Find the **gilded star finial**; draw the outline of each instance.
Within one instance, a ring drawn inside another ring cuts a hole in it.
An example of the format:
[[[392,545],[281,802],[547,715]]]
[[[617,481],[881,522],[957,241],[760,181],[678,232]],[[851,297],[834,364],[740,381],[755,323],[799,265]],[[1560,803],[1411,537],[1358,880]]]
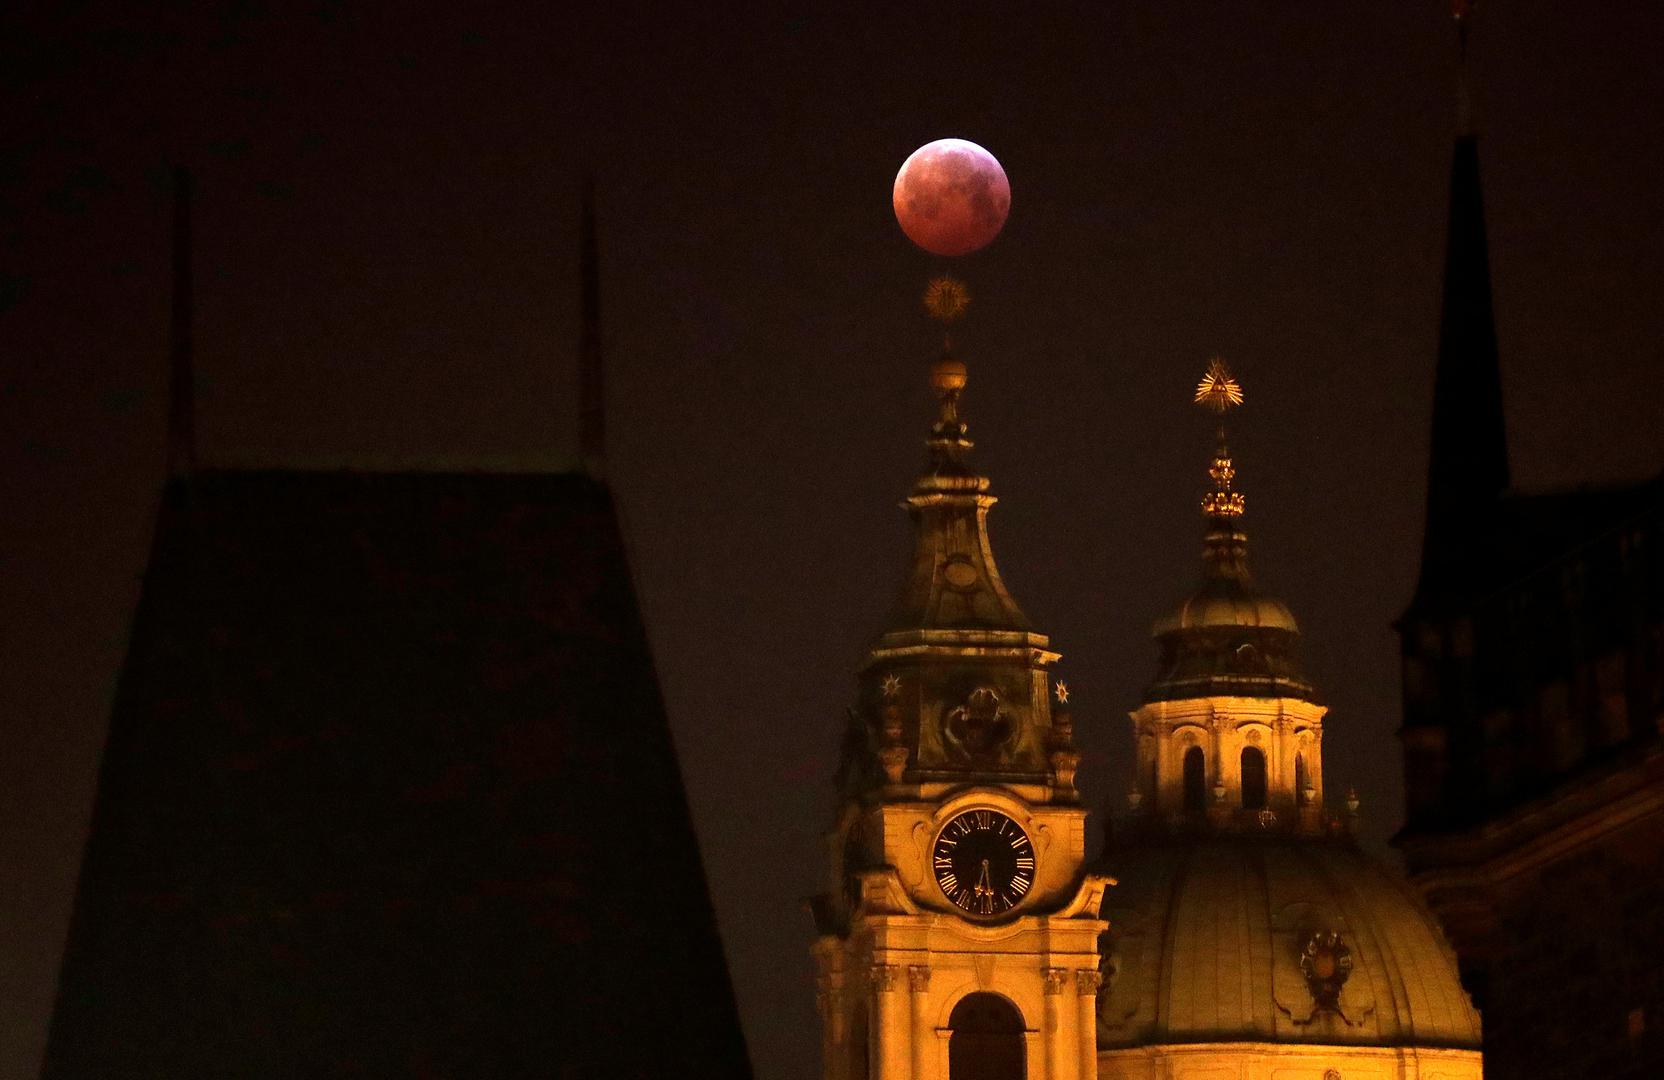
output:
[[[1244,399],[1240,383],[1236,380],[1222,358],[1216,356],[1212,359],[1195,392],[1194,402],[1223,415],[1228,409],[1241,405]]]
[[[1241,386],[1221,357],[1216,356],[1210,362],[1195,391],[1194,402],[1217,413],[1219,417],[1218,446],[1208,471],[1214,487],[1202,498],[1202,509],[1207,516],[1229,518],[1241,516],[1245,509],[1245,497],[1232,487],[1236,472],[1226,443],[1224,419],[1227,411],[1242,404],[1244,399]]]
[[[934,319],[946,325],[951,323],[963,316],[969,305],[969,295],[964,283],[950,276],[943,275],[930,281],[924,294],[923,300],[926,311]]]
[[[892,673],[885,676],[882,685],[882,693],[885,698],[892,698],[898,695],[900,690],[901,682],[900,676]]]
[[[1067,683],[1060,679],[1055,683],[1055,692],[1056,698],[1059,704],[1068,704],[1070,697],[1070,692]]]

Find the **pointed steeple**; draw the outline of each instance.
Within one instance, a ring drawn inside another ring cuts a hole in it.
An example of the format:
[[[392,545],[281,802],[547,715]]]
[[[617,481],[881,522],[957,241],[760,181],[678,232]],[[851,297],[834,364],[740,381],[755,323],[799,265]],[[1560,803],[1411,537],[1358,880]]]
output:
[[[193,316],[191,230],[190,208],[192,184],[189,172],[182,167],[175,169],[172,248],[172,285],[170,335],[170,358],[167,438],[167,474],[171,478],[189,476],[196,468],[195,421],[195,382],[192,331]]]
[[[580,368],[580,454],[586,474],[598,479],[604,473],[605,423],[603,357],[600,323],[599,261],[593,180],[586,177],[582,194],[580,254],[581,293]]]
[[[842,781],[847,792],[883,790],[887,797],[915,797],[925,784],[961,784],[974,778],[1026,783],[1049,790],[1048,799],[1072,803],[1077,759],[1071,726],[1053,727],[1049,669],[1060,658],[1012,599],[994,562],[986,518],[995,501],[989,482],[967,460],[972,443],[959,408],[968,373],[945,340],[943,353],[931,368],[930,383],[937,396],[937,414],[927,439],[928,465],[903,504],[914,524],[913,557],[900,596],[885,629],[863,662],[861,704],[852,712]],[[958,316],[967,304],[962,284],[941,278],[927,292],[927,309],[944,323]]]
[[[945,333],[943,353],[931,369],[930,383],[938,398],[938,413],[927,440],[929,466],[905,503],[915,522],[915,563],[890,621],[891,631],[977,628],[1028,632],[1032,626],[1008,592],[996,567],[987,531],[987,512],[998,500],[989,493],[990,481],[966,462],[973,445],[958,406],[968,379],[966,366],[955,357]],[[962,285],[947,277],[933,282],[925,298],[928,311],[945,325],[960,316],[967,302]]]
[[[1462,127],[1454,145],[1428,480],[1427,512],[1418,600],[1429,600],[1460,585],[1481,543],[1473,534],[1495,501],[1507,490],[1510,480],[1492,291],[1477,144],[1470,107],[1465,107]],[[1463,96],[1466,100],[1467,8],[1457,12],[1462,42]]]

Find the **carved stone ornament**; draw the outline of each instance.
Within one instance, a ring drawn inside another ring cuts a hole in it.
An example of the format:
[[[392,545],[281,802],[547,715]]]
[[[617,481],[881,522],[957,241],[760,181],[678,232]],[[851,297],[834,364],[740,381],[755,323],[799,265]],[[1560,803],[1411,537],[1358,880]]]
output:
[[[1081,757],[1078,751],[1061,749],[1052,751],[1050,758],[1057,786],[1067,791],[1073,791]]]
[[[1014,727],[1010,715],[1002,709],[999,695],[993,689],[984,687],[972,692],[964,705],[959,706],[950,711],[943,728],[944,740],[950,748],[962,757],[972,759],[988,757],[996,753],[1010,741],[1014,733]]]
[[[875,989],[881,992],[889,992],[895,990],[901,971],[900,966],[894,965],[876,964],[871,967],[869,973],[870,982]]]
[[[1077,994],[1084,996],[1095,994],[1101,985],[1103,977],[1098,970],[1082,969],[1075,972]]]
[[[912,965],[907,968],[910,989],[914,994],[923,993],[928,990],[932,970],[928,966],[918,965]]]
[[[1261,732],[1257,729],[1250,729],[1246,732],[1245,737],[1246,742],[1252,746],[1258,746],[1262,740]]]
[[[887,783],[893,785],[901,783],[909,754],[908,749],[904,746],[888,746],[881,749],[878,754]]]
[[[1301,954],[1300,967],[1314,1000],[1319,1007],[1338,1011],[1341,991],[1352,970],[1353,964],[1349,949],[1336,931],[1318,931],[1309,936]]]
[[[887,702],[883,710],[881,730],[885,744],[890,745],[899,743],[903,735],[903,728],[899,707],[892,702]]]
[[[1049,968],[1044,971],[1045,979],[1045,994],[1050,995],[1061,994],[1067,984],[1070,973],[1067,969],[1057,968]]]

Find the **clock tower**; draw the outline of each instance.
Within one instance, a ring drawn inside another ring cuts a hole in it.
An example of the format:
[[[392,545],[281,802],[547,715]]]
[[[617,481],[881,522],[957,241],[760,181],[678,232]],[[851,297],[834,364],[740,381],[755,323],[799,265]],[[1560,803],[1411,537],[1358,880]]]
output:
[[[914,553],[897,606],[859,669],[856,703],[849,711],[838,778],[838,809],[824,849],[830,889],[814,901],[825,1080],[1096,1080],[1099,907],[1110,879],[1085,872],[1085,816],[1074,785],[1077,762],[1066,684],[1051,677],[1058,656],[1015,603],[997,571],[987,535],[990,482],[966,462],[971,443],[958,409],[967,369],[946,351],[930,375],[940,406],[928,440],[928,466],[904,504],[914,524]]]

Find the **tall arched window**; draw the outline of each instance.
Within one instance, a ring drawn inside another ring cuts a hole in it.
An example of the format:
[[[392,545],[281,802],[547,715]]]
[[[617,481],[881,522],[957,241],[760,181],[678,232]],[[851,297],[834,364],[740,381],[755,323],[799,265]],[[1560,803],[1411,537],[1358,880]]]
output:
[[[949,1018],[949,1080],[1025,1080],[1027,1075],[1024,1024],[1021,1014],[1011,1002],[995,993],[977,992],[968,995],[956,1005]]]
[[[1241,787],[1243,808],[1249,810],[1258,810],[1265,809],[1267,804],[1267,772],[1266,759],[1262,751],[1256,747],[1250,746],[1244,748],[1241,755]]]
[[[1301,805],[1306,805],[1308,801],[1307,791],[1311,787],[1305,759],[1303,753],[1298,753],[1295,760],[1295,785],[1297,802]]]
[[[1192,746],[1184,753],[1183,764],[1184,808],[1187,813],[1201,813],[1205,810],[1207,784],[1204,752],[1199,746]]]

